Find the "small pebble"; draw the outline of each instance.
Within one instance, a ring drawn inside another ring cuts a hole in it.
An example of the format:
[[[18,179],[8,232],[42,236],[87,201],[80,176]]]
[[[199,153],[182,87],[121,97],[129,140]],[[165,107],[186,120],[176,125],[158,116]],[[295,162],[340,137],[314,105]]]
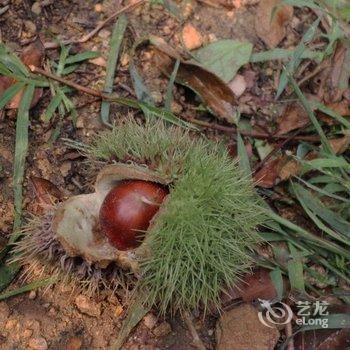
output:
[[[158,327],[153,330],[153,334],[158,337],[162,337],[168,334],[172,331],[170,324],[166,322],[161,323]]]
[[[32,336],[33,334],[33,330],[29,329],[25,329],[22,334],[22,335],[24,338],[28,338]]]
[[[190,24],[188,24],[184,26],[182,33],[182,37],[185,47],[189,50],[197,49],[197,48],[201,47],[203,43],[203,39],[202,36],[194,26]]]
[[[94,5],[96,6],[94,7],[95,11],[99,13],[103,11],[103,5],[99,3]]]
[[[48,345],[46,341],[43,337],[39,337],[35,338],[31,338],[28,343],[29,347],[34,350],[46,350],[48,349]]]
[[[37,294],[36,295],[36,291],[32,290],[28,295],[28,297],[30,300],[34,300],[35,299]]]
[[[32,4],[31,10],[34,14],[39,15],[41,14],[42,9],[40,3],[41,2],[36,1],[38,2],[34,2],[33,6]]]
[[[26,20],[24,22],[25,29],[30,33],[35,33],[36,31],[36,26],[32,21]]]
[[[68,340],[66,347],[66,350],[80,350],[83,344],[83,340],[79,337],[75,336]]]
[[[157,317],[151,313],[148,313],[143,319],[143,321],[145,325],[148,329],[153,329],[157,323]]]
[[[79,311],[84,314],[94,317],[97,317],[101,315],[101,305],[97,303],[96,303],[87,297],[83,295],[80,295],[75,299],[75,303]]]
[[[7,321],[5,325],[5,329],[8,330],[13,330],[15,328],[18,323],[19,322],[15,319],[11,319]]]
[[[99,31],[98,36],[103,39],[108,39],[111,33],[111,32],[105,29],[103,29]]]

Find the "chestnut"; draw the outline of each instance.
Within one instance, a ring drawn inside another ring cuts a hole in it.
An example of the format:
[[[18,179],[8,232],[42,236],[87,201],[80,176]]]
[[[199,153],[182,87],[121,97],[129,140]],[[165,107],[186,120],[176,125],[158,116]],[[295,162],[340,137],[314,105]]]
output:
[[[152,182],[140,180],[123,180],[108,193],[104,200],[100,209],[99,220],[101,230],[108,238],[111,244],[119,250],[126,250],[135,248],[141,245],[145,232],[148,228],[152,219],[157,212],[168,192],[166,188],[160,184]]]

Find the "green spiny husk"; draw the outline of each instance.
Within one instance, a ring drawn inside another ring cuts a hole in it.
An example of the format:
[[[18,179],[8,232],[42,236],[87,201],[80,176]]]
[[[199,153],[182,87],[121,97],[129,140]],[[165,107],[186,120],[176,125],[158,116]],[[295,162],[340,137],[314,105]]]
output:
[[[147,243],[152,253],[150,257],[140,257],[141,275],[136,290],[147,291],[148,298],[145,302],[149,305],[156,305],[162,313],[189,310],[202,304],[206,309],[209,305],[220,307],[220,293],[228,286],[232,286],[249,267],[251,263],[249,251],[259,240],[256,227],[264,222],[263,212],[259,205],[259,199],[255,193],[250,179],[242,174],[236,162],[231,159],[223,145],[192,135],[188,131],[175,127],[167,127],[161,122],[147,122],[144,126],[129,120],[126,124],[116,126],[110,131],[100,134],[91,145],[83,148],[92,163],[117,161],[133,163],[146,166],[162,176],[171,180],[170,193],[154,224],[147,234]]]

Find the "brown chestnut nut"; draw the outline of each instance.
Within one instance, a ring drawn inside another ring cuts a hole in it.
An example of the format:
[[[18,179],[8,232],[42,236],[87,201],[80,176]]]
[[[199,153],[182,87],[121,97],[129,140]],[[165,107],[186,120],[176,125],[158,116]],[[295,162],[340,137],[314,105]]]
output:
[[[139,180],[125,180],[111,190],[105,198],[100,209],[99,219],[101,230],[108,238],[111,244],[119,250],[126,250],[135,248],[141,245],[145,232],[148,228],[151,220],[158,210],[161,204],[168,193],[167,189],[163,186],[157,183]]]

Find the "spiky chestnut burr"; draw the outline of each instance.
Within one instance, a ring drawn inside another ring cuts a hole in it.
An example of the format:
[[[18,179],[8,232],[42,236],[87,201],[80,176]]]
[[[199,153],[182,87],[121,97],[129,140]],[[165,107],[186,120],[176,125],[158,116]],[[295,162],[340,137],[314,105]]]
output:
[[[108,238],[110,243],[119,250],[126,250],[136,248],[141,245],[145,232],[148,228],[152,219],[159,209],[161,204],[168,193],[165,187],[159,184],[140,180],[125,180],[115,187],[108,193],[103,202],[100,210],[99,217],[100,226],[102,231]]]
[[[233,286],[252,264],[250,252],[259,239],[255,228],[264,222],[265,215],[250,179],[241,172],[237,164],[228,154],[224,144],[215,143],[180,128],[166,126],[163,122],[151,120],[142,125],[130,119],[126,124],[120,124],[111,130],[100,134],[90,145],[73,144],[85,154],[92,174],[96,179],[94,192],[71,197],[54,210],[52,218],[47,217],[50,230],[42,230],[42,217],[25,234],[17,249],[19,260],[31,263],[34,257],[46,266],[51,262],[57,269],[66,271],[65,276],[72,275],[72,280],[78,280],[80,284],[90,283],[92,278],[97,282],[93,285],[102,286],[119,285],[123,278],[134,276],[132,281],[127,280],[128,290],[134,288],[135,296],[139,291],[147,305],[156,306],[160,312],[188,311],[201,305],[207,308],[214,305],[220,308],[220,294],[229,286]],[[166,186],[169,190],[169,194],[151,221],[141,245],[135,248],[122,251],[111,245],[107,237],[100,232],[99,217],[101,205],[110,191],[124,180],[142,180]],[[47,243],[41,245],[42,238]],[[57,244],[58,250],[52,250]],[[113,275],[109,273],[111,267]]]

